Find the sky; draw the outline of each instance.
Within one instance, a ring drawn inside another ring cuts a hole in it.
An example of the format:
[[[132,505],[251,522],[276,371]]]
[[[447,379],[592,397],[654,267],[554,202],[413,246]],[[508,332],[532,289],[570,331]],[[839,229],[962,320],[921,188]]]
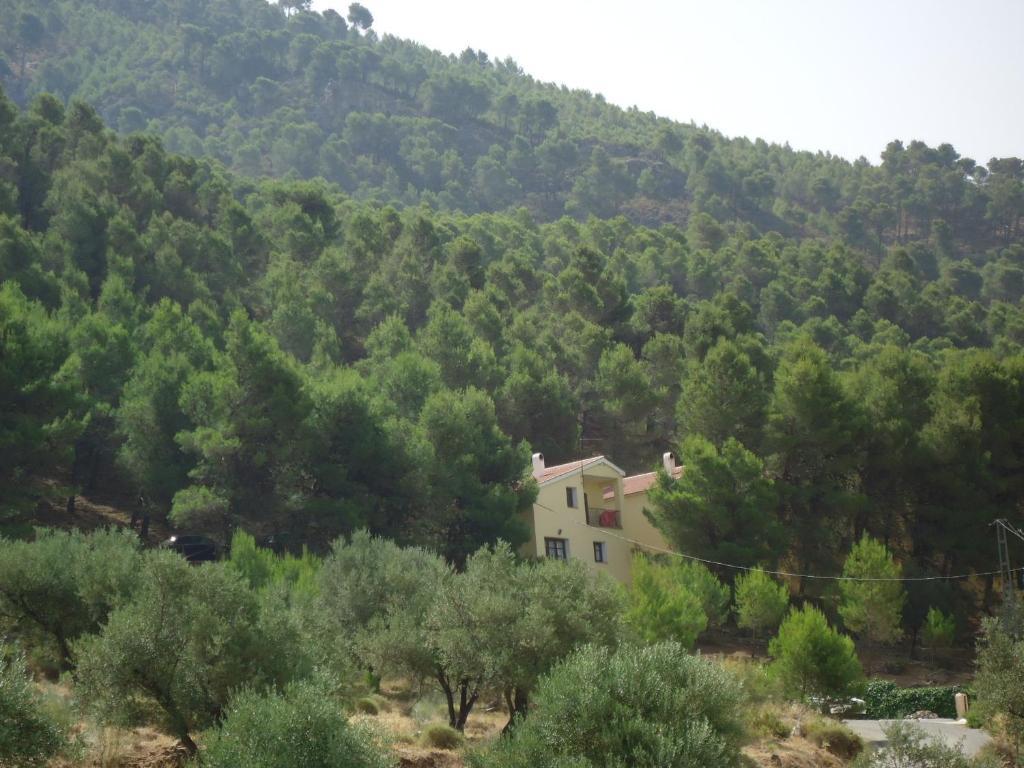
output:
[[[563,0],[361,0],[374,15],[376,32],[411,39],[445,53],[459,53],[467,47],[485,51],[493,58],[511,57],[536,79],[602,94],[612,103],[719,130],[725,134],[786,143],[798,150],[827,151],[853,160],[862,155],[875,164],[888,141],[920,139],[931,145],[949,142],[962,154],[983,163],[993,156],[1024,156],[1024,44],[1024,0],[704,0],[633,0],[626,2]],[[345,15],[348,0],[313,0],[317,11],[332,7]]]

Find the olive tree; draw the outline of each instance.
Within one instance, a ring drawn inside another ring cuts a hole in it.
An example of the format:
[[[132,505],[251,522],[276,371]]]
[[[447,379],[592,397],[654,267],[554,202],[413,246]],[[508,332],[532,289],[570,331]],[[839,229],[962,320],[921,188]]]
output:
[[[21,654],[7,655],[7,649],[0,649],[5,652],[0,655],[0,765],[21,766],[25,767],[46,765],[50,759],[64,744],[65,738],[58,725],[42,708],[27,672],[24,658]]]
[[[529,691],[534,688],[539,678],[573,650],[586,644],[614,648],[624,636],[626,595],[622,586],[607,574],[592,572],[585,563],[577,559],[566,560],[545,559],[540,561],[521,565],[525,576],[522,594],[544,612],[550,629],[544,644],[526,645],[517,650],[522,662],[517,675],[506,680],[506,700],[511,702],[509,709],[510,717],[526,713]]]
[[[243,685],[281,685],[298,671],[298,638],[288,624],[262,615],[257,597],[240,575],[220,564],[190,565],[175,553],[160,551],[147,555],[138,574],[139,584],[130,601],[114,610],[99,634],[83,637],[73,648],[78,665],[76,680],[80,698],[103,722],[124,723],[146,706],[157,706],[166,719],[166,725],[192,753],[197,748],[190,735],[220,716],[231,691]]]
[[[309,620],[322,660],[341,672],[354,660],[369,672],[376,682],[383,673],[403,674],[417,679],[438,678],[438,663],[427,641],[425,623],[427,615],[452,571],[438,555],[418,547],[402,547],[389,540],[372,536],[367,531],[357,531],[349,541],[338,539],[324,562],[318,577],[318,591]]]
[[[500,542],[492,548],[481,548],[469,558],[465,572],[456,575],[447,583],[428,618],[428,641],[440,663],[439,682],[449,703],[450,725],[462,731],[474,704],[485,691],[501,692],[508,706],[511,724],[516,716],[526,714],[530,692],[539,677],[573,649],[587,643],[614,645],[621,635],[623,604],[620,588],[611,581],[588,572],[584,563],[545,561],[535,563],[518,561],[507,543]]]
[[[436,683],[445,697],[451,727],[462,730],[478,699],[487,692],[503,696],[511,717],[527,710],[530,691],[541,674],[577,646],[587,643],[614,644],[621,634],[623,601],[622,589],[609,578],[599,578],[579,562],[521,562],[506,542],[482,548],[468,558],[464,572],[455,573],[439,556],[421,548],[401,546],[359,531],[348,541],[338,540],[320,570],[318,595],[308,621],[323,661],[341,670],[353,661],[372,672],[375,679],[388,673]]]
[[[137,539],[129,532],[112,529],[85,534],[80,532],[38,529],[34,540],[28,541],[0,539],[0,614],[21,634],[41,635],[56,648],[61,668],[68,669],[72,663],[71,644],[74,639],[97,629],[113,608],[122,603],[133,589],[140,556]]]
[[[978,651],[978,671],[974,682],[979,704],[984,712],[998,716],[999,722],[1019,761],[1024,747],[1024,639],[1012,637],[994,618],[984,621],[983,632]]]
[[[482,548],[468,558],[465,571],[447,581],[428,615],[427,640],[438,661],[438,681],[446,698],[451,727],[461,731],[475,703],[497,678],[516,674],[517,649],[527,642],[545,643],[551,627],[545,623],[546,611],[524,599],[520,589],[522,581],[514,555],[506,544],[500,543],[493,548]]]
[[[591,646],[577,650],[540,681],[535,694],[535,711],[514,730],[511,738],[498,740],[488,750],[470,756],[473,768],[577,768],[630,765],[639,768],[690,768],[694,766],[740,766],[740,747],[743,734],[741,686],[723,667],[689,654],[683,646],[672,642],[646,646],[623,646],[616,650]]]

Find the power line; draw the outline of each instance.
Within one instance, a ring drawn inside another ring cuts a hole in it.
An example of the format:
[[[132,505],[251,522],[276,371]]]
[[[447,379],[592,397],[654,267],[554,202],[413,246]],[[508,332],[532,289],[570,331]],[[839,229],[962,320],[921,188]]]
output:
[[[944,576],[902,577],[858,577],[835,575],[802,574],[766,569],[760,569],[765,573],[781,577],[836,581],[877,582],[917,582],[962,580],[974,577],[997,576],[1006,571],[994,571]],[[605,528],[598,528],[573,520],[568,521],[574,525],[594,531],[599,530],[606,535],[648,550],[710,565],[748,572],[759,568],[711,560],[652,545],[613,533]],[[558,514],[558,511],[535,501],[535,505],[554,513]],[[1024,567],[1011,569],[1010,573],[1024,571]]]
[[[1010,524],[1006,519],[997,519],[991,524],[1000,527],[1024,541],[1024,532]]]

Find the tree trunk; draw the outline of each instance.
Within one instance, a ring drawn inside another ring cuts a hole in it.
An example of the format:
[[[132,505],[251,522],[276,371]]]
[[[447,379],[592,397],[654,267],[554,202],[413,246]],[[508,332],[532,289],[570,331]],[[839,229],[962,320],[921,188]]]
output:
[[[197,745],[187,732],[180,736],[180,743],[186,750],[189,756],[195,755],[198,751]]]
[[[367,682],[370,686],[373,693],[380,694],[381,676],[375,672],[372,666],[367,668],[366,678],[367,676]]]
[[[502,733],[505,734],[509,733],[522,718],[526,717],[529,706],[528,694],[522,688],[516,687],[505,692],[506,702],[509,712],[509,720],[503,728]]]
[[[198,747],[189,734],[189,723],[173,700],[170,695],[157,689],[150,687],[150,692],[155,694],[156,700],[168,715],[174,732],[179,738],[180,743],[185,749],[190,757],[195,755],[198,751]]]
[[[63,671],[67,671],[72,668],[70,647],[66,638],[62,630],[57,630],[55,633],[58,646],[61,657],[60,668]]]
[[[67,498],[66,505],[66,513],[69,517],[75,515],[76,496],[73,494]]]
[[[465,724],[478,696],[478,690],[469,695],[469,680],[465,679],[459,682],[460,694],[460,702],[458,715],[455,727],[460,732],[464,731]]]
[[[85,488],[91,492],[95,490],[97,486],[97,481],[99,473],[100,457],[100,449],[94,446],[89,454],[87,477],[85,483]]]
[[[453,693],[451,687],[443,673],[438,670],[436,677],[445,695],[448,711],[450,727],[457,728],[457,723],[458,719],[455,710]]]
[[[506,688],[503,692],[504,699],[509,716],[509,720],[503,728],[502,730],[502,734],[506,734],[510,731],[514,718],[515,706],[512,695],[512,689]]]

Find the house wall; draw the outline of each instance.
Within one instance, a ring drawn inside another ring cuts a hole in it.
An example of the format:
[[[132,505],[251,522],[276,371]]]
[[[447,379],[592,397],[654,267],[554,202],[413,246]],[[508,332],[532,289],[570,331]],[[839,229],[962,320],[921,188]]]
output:
[[[630,583],[631,545],[609,534],[622,535],[622,531],[615,529],[608,530],[587,525],[584,504],[584,491],[592,507],[622,509],[621,477],[612,469],[604,466],[586,467],[583,476],[577,471],[548,482],[539,488],[537,502],[527,514],[531,516],[531,540],[523,547],[523,555],[545,557],[545,537],[566,539],[568,543],[568,556],[582,560],[594,571],[607,573],[624,583]],[[567,507],[566,490],[569,486],[577,488],[579,503],[577,509]],[[607,563],[597,563],[594,558],[594,542],[604,542]],[[610,484],[616,488],[615,502],[602,499],[603,491]]]
[[[662,549],[672,549],[658,529],[654,527],[643,513],[643,509],[647,504],[647,496],[646,491],[625,496],[622,511],[623,536],[651,547]]]

